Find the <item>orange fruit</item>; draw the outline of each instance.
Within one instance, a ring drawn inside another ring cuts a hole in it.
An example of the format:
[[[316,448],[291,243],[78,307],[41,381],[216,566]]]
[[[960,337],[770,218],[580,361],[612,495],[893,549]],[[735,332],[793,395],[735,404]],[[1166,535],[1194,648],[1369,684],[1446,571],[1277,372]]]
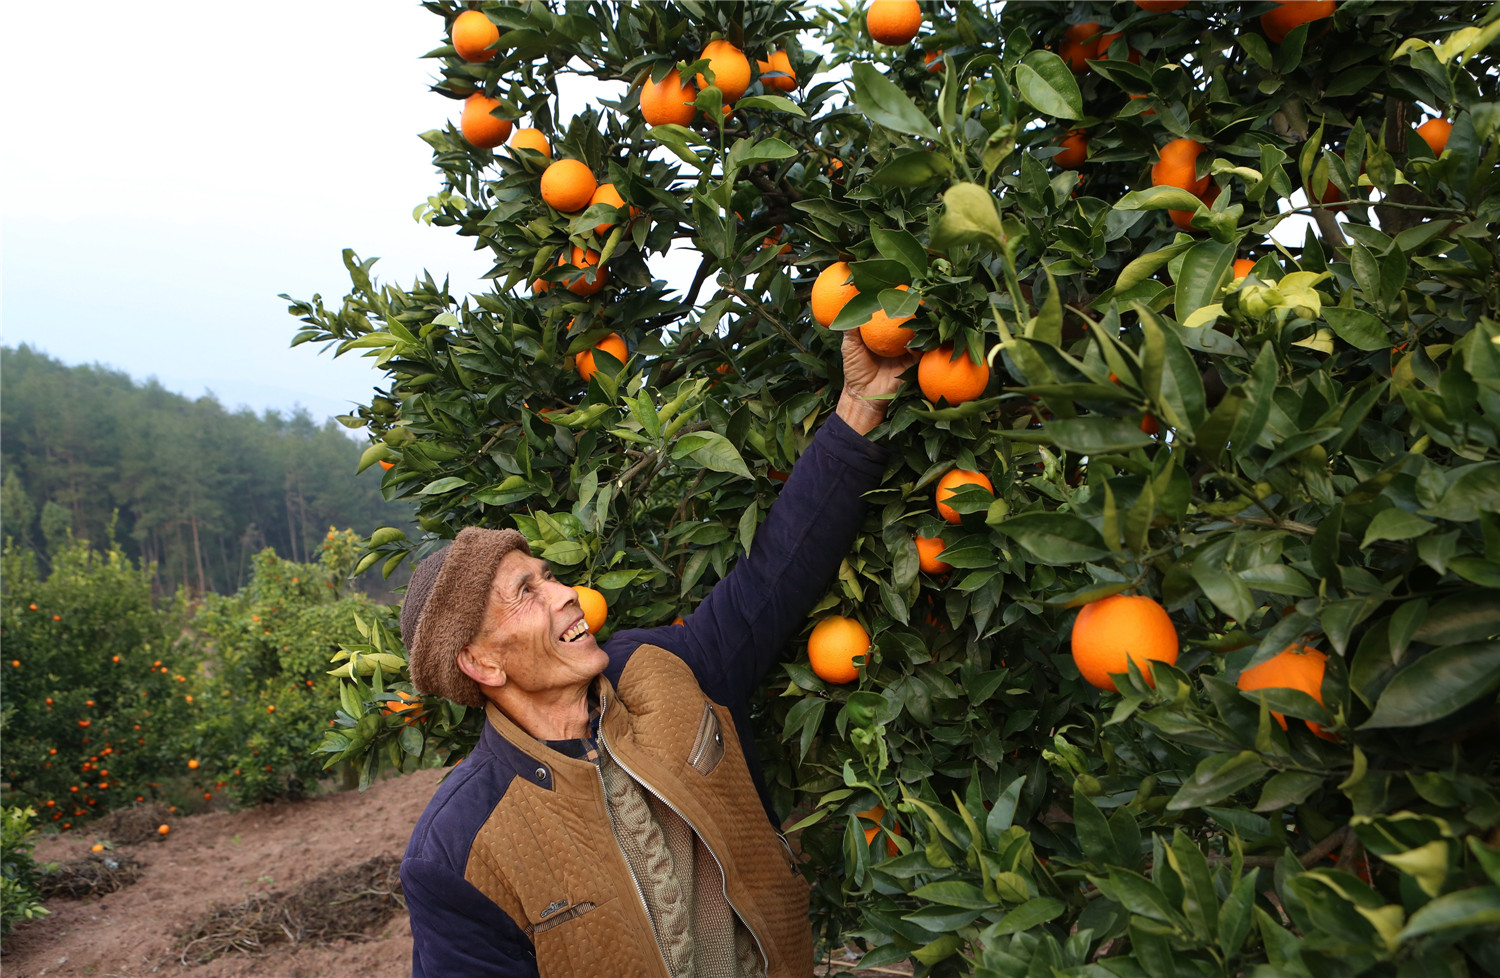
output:
[[[699,90],[690,82],[683,82],[675,67],[658,83],[651,82],[649,75],[642,86],[639,98],[642,117],[650,125],[676,124],[685,126],[692,122],[696,110],[693,104]]]
[[[1074,73],[1081,73],[1087,70],[1087,60],[1099,58],[1101,26],[1098,22],[1092,21],[1069,26],[1064,32],[1064,39],[1059,46],[1058,52]]]
[[[764,249],[776,246],[780,240],[784,231],[784,227],[778,226],[763,238],[761,248]],[[787,254],[793,250],[792,244],[782,244],[779,249],[777,256]]]
[[[1076,170],[1083,164],[1087,157],[1087,137],[1084,130],[1074,129],[1067,134],[1058,142],[1062,149],[1053,158],[1053,162],[1063,169]]]
[[[722,101],[728,103],[738,99],[749,86],[751,74],[749,60],[740,49],[723,38],[707,43],[699,58],[709,59],[709,69],[713,72],[714,80],[711,84],[705,75],[699,74],[696,79],[699,89],[705,89],[715,84],[722,92]]]
[[[1143,116],[1148,115],[1154,115],[1156,114],[1154,109],[1149,108],[1139,114]],[[1142,94],[1131,94],[1128,98],[1133,99],[1148,98],[1149,96]]]
[[[1139,427],[1142,432],[1151,435],[1155,435],[1159,433],[1159,424],[1154,415],[1146,412],[1139,423]]]
[[[500,38],[498,27],[479,10],[466,10],[458,15],[453,22],[451,29],[452,44],[460,58],[469,62],[483,62],[491,60],[497,52],[490,47]]]
[[[592,587],[576,585],[572,586],[578,596],[578,600],[590,634],[596,634],[605,622],[607,615],[607,602],[602,593]],[[624,342],[617,334],[612,333],[604,342],[608,342],[612,339],[617,341],[623,350]],[[611,354],[616,351],[610,349]],[[620,359],[624,359],[623,354]]]
[[[588,202],[588,206],[603,203],[609,204],[617,208],[625,208],[626,204],[613,183],[598,184]],[[595,234],[604,235],[614,226],[614,222],[605,222],[595,226]],[[640,210],[633,206],[628,208],[628,216],[632,219],[640,215]]]
[[[1085,605],[1080,611],[1073,625],[1071,644],[1073,659],[1084,679],[1099,689],[1117,691],[1112,675],[1128,672],[1127,660],[1133,660],[1152,686],[1151,663],[1157,661],[1175,665],[1180,647],[1176,629],[1164,608],[1150,596],[1117,594]]]
[[[575,359],[575,366],[581,378],[586,383],[593,377],[598,368],[593,353],[593,349],[600,349],[610,354],[623,364],[628,356],[628,350],[622,335],[612,332],[594,344],[593,348],[581,352]],[[597,630],[590,616],[591,631]],[[584,601],[580,596],[580,605]]]
[[[766,60],[756,59],[763,86],[768,91],[772,89],[785,92],[793,91],[797,86],[797,79],[787,53],[783,48],[772,52]],[[770,75],[774,72],[780,74]]]
[[[1152,186],[1175,186],[1201,196],[1209,185],[1210,177],[1206,174],[1200,178],[1196,176],[1196,160],[1205,147],[1194,139],[1178,138],[1164,145],[1159,152],[1159,160],[1151,166]]]
[[[986,475],[976,471],[954,468],[940,478],[935,489],[935,503],[940,514],[948,523],[959,524],[962,520],[962,515],[944,501],[951,496],[963,485],[980,485],[987,491],[993,493],[993,484]]]
[[[1326,669],[1327,654],[1308,646],[1292,644],[1269,660],[1243,672],[1235,685],[1244,692],[1265,689],[1292,689],[1306,693],[1323,706],[1321,687]],[[1327,733],[1321,725],[1308,721],[1307,725],[1310,731],[1323,739],[1334,740],[1338,739],[1335,735]],[[1288,727],[1284,714],[1272,712],[1273,716],[1284,730]]]
[[[1276,8],[1261,15],[1261,27],[1269,39],[1278,44],[1283,42],[1288,34],[1296,27],[1306,23],[1332,16],[1335,8],[1335,0],[1272,0],[1278,4]]]
[[[914,538],[919,557],[919,567],[921,571],[935,575],[942,575],[952,570],[952,566],[940,559],[940,555],[946,547],[941,537],[925,537],[918,535]]]
[[[1441,118],[1434,118],[1417,127],[1416,132],[1429,147],[1434,156],[1440,156],[1445,149],[1453,127],[1453,123]]]
[[[1095,60],[1108,60],[1110,48],[1116,39],[1123,35],[1118,32],[1102,34],[1099,38],[1097,46],[1097,54]],[[1127,46],[1127,53],[1126,60],[1132,64],[1140,64],[1141,53]]]
[[[857,818],[872,822],[878,827],[886,812],[883,805],[878,804],[873,808],[856,814]],[[879,831],[879,827],[864,828],[864,834],[867,847],[872,844]],[[887,838],[887,851],[889,856],[894,857],[900,854],[900,849],[893,840]],[[898,836],[902,833],[899,825],[893,825],[887,829],[890,834]]]
[[[96,843],[91,846],[90,851],[96,853],[103,852],[105,847],[100,843]]]
[[[858,678],[860,668],[852,661],[857,657],[866,655],[871,644],[868,634],[859,622],[851,618],[835,615],[823,619],[815,625],[808,639],[808,651],[809,661],[814,673],[827,682],[841,684],[852,682]]]
[[[386,460],[378,460],[378,464],[385,470],[389,470],[394,467],[394,463]]]
[[[914,315],[894,318],[888,317],[882,308],[875,311],[869,320],[860,327],[861,338],[869,349],[876,354],[883,357],[899,357],[907,351],[909,342],[915,337],[915,331],[902,325],[912,319]],[[895,287],[899,290],[909,292],[909,286],[904,284]]]
[[[954,348],[951,342],[924,353],[918,365],[918,384],[924,396],[935,405],[945,402],[950,406],[955,406],[980,397],[984,392],[990,379],[990,367],[984,362],[975,363],[966,353],[954,360]]]
[[[425,713],[421,699],[403,691],[396,691],[395,695],[400,699],[385,702],[382,706],[382,712],[386,715],[404,713],[411,711],[411,715],[407,716],[404,721],[408,725],[415,725]]]
[[[187,763],[187,765],[190,770],[194,770],[198,769],[200,765],[198,759],[190,759]]]
[[[560,159],[548,165],[541,178],[540,184],[541,196],[549,206],[566,213],[576,212],[586,207],[597,188],[597,183],[592,171],[585,163],[572,159]]]
[[[1196,212],[1196,210],[1169,210],[1168,215],[1176,226],[1182,230],[1192,233],[1205,233],[1204,230],[1192,226],[1191,222]],[[1205,193],[1198,195],[1205,204],[1212,205],[1219,195],[1221,189],[1215,184],[1210,184]]]
[[[460,130],[465,139],[477,148],[491,149],[504,143],[513,128],[509,120],[498,118],[490,113],[501,105],[500,101],[476,92],[465,100],[460,119]]]
[[[565,280],[564,284],[568,290],[579,296],[589,296],[598,292],[607,282],[609,277],[607,269],[599,268],[592,273],[592,282],[589,273],[581,274],[573,279]],[[591,269],[598,265],[600,253],[592,249],[586,250],[575,245],[570,256],[570,262],[573,266],[583,269]]]
[[[813,317],[820,325],[827,327],[834,321],[840,311],[859,292],[850,280],[851,272],[848,262],[838,261],[825,268],[816,278],[811,295],[811,306]]]
[[[1153,12],[1170,12],[1180,9],[1186,5],[1187,0],[1135,0],[1136,5],[1145,10]]]
[[[1254,268],[1255,260],[1248,258],[1235,259],[1233,264],[1232,275],[1235,280],[1245,277]]]
[[[160,835],[165,836],[170,832],[170,826],[167,824],[163,824],[158,827],[157,831]]]
[[[866,26],[871,38],[879,43],[893,46],[907,44],[917,35],[922,23],[922,12],[917,0],[872,0],[867,7]]]
[[[517,129],[509,142],[512,152],[512,156],[520,156],[516,151],[522,149],[531,149],[546,157],[551,157],[551,149],[550,144],[546,137],[540,130],[530,127]]]
[[[945,50],[940,49],[929,51],[924,54],[923,60],[929,72],[936,73],[943,71],[943,67],[942,58]]]

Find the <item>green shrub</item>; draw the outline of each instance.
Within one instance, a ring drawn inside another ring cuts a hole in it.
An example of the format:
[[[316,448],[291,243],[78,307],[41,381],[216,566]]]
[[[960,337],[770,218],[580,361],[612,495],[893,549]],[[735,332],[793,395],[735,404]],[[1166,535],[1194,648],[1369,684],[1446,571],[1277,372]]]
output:
[[[0,814],[0,906],[0,939],[8,936],[17,921],[39,917],[49,913],[37,899],[36,877],[37,873],[32,854],[38,832],[34,822],[37,814],[34,809],[8,806]]]

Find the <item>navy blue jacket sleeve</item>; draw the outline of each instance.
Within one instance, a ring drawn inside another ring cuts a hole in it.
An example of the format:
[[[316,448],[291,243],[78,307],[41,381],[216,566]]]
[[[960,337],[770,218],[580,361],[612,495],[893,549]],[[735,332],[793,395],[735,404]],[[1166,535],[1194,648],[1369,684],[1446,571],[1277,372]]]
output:
[[[412,978],[447,978],[460,975],[476,978],[536,978],[538,971],[533,946],[511,918],[463,878],[441,862],[408,857],[402,863],[401,876],[413,937]]]
[[[706,694],[721,704],[740,710],[835,576],[861,525],[865,507],[862,494],[877,487],[885,469],[886,451],[852,429],[835,414],[824,422],[807,451],[798,459],[785,486],[756,533],[750,549],[686,620],[685,625],[622,632],[608,643],[624,651],[646,642],[675,652],[691,666]],[[622,665],[627,655],[611,656]]]

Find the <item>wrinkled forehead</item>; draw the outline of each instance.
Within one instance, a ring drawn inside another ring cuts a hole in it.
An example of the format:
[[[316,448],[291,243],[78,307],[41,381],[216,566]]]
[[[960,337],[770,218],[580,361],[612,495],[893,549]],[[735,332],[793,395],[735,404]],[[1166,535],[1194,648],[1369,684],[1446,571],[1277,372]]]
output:
[[[503,557],[490,584],[491,595],[503,597],[512,593],[529,576],[545,573],[551,566],[548,562],[519,550],[512,550]]]

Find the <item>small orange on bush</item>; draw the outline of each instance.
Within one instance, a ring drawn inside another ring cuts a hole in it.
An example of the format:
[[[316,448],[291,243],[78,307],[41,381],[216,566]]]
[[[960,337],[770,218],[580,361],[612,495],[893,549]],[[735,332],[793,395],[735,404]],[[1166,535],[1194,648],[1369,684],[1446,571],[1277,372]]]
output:
[[[944,344],[923,354],[918,366],[918,384],[924,396],[934,404],[944,403],[954,406],[976,399],[984,393],[990,378],[990,369],[987,363],[974,361],[966,354],[955,358],[953,344]]]
[[[948,523],[959,524],[962,520],[962,515],[944,501],[954,494],[962,485],[980,485],[987,491],[993,493],[993,484],[987,476],[977,471],[954,468],[939,479],[935,492],[935,503],[940,514]]]
[[[516,151],[523,149],[529,149],[534,150],[545,157],[551,157],[551,149],[550,144],[546,137],[539,129],[529,127],[517,128],[509,141],[513,156],[519,155]]]
[[[714,80],[711,84],[705,75],[699,74],[696,79],[699,89],[705,89],[715,84],[720,90],[723,103],[729,103],[739,98],[749,86],[751,74],[749,60],[740,49],[727,40],[719,39],[708,42],[699,57],[709,61],[709,69],[714,73]]]
[[[1255,264],[1255,260],[1248,258],[1235,259],[1233,264],[1232,275],[1233,279],[1237,280],[1246,276],[1253,270]]]
[[[496,53],[491,47],[499,38],[499,28],[478,10],[465,10],[454,19],[451,31],[453,45],[459,57],[468,62],[483,62],[491,60]]]
[[[1087,137],[1085,131],[1080,129],[1074,129],[1067,134],[1058,142],[1062,148],[1053,158],[1053,162],[1063,169],[1076,170],[1084,163],[1087,157]]]
[[[872,0],[866,11],[866,25],[871,38],[879,43],[892,46],[908,44],[920,30],[922,22],[922,12],[917,0]]]
[[[170,831],[170,826],[164,823],[159,826],[157,830],[160,836],[166,836]]]
[[[1277,4],[1276,8],[1261,15],[1261,27],[1269,39],[1279,45],[1293,29],[1303,24],[1332,16],[1335,9],[1335,0],[1272,0]]]
[[[501,105],[500,101],[476,92],[465,100],[460,119],[460,130],[465,139],[474,147],[491,149],[504,143],[513,130],[511,121],[493,116],[492,111]]]
[[[597,188],[597,182],[591,169],[583,162],[573,159],[560,159],[548,165],[541,178],[540,185],[541,196],[548,205],[562,212],[571,213],[579,211],[588,205]]]
[[[1429,147],[1434,156],[1441,156],[1447,144],[1454,124],[1442,118],[1434,118],[1417,127],[1416,132]]]
[[[608,281],[609,275],[606,268],[596,268],[601,254],[593,249],[584,249],[575,245],[570,253],[570,263],[575,267],[585,270],[584,274],[564,281],[564,285],[570,292],[580,296],[590,296],[601,290]]]
[[[1134,661],[1148,682],[1154,685],[1150,663],[1157,661],[1175,665],[1179,650],[1178,634],[1167,612],[1156,600],[1148,596],[1116,594],[1088,604],[1081,609],[1073,625],[1071,649],[1075,663],[1084,679],[1099,689],[1117,691],[1112,675],[1128,672],[1127,661]]]
[[[1265,662],[1244,671],[1236,682],[1237,687],[1245,692],[1265,689],[1293,689],[1305,693],[1323,706],[1322,684],[1326,669],[1327,654],[1308,646],[1293,644]],[[1319,724],[1307,720],[1308,730],[1325,740],[1338,740],[1337,736],[1329,733]],[[1273,711],[1272,715],[1283,729],[1287,728],[1285,715]]]
[[[620,195],[616,187],[612,182],[597,185],[588,202],[588,206],[603,203],[622,209],[626,208],[626,203]],[[596,234],[601,235],[607,234],[614,225],[614,222],[605,222],[595,226],[594,230]],[[629,216],[632,220],[640,214],[640,210],[633,206],[628,209]]]
[[[627,346],[622,336],[614,331],[595,343],[594,348],[580,352],[575,359],[575,368],[586,384],[599,369],[595,361],[593,350],[598,349],[608,353],[623,364],[628,356]]]
[[[797,87],[797,79],[787,53],[783,48],[772,52],[766,60],[757,60],[757,66],[760,72],[762,84],[765,89],[787,92],[792,91]]]
[[[871,845],[879,831],[878,827],[883,819],[886,811],[883,805],[878,804],[873,808],[856,814],[857,818],[874,823],[876,827],[864,828],[866,846]],[[887,852],[889,856],[894,857],[900,854],[900,849],[892,839],[887,839]],[[892,825],[888,830],[891,835],[898,836],[902,835],[900,825]]]
[[[606,599],[601,592],[591,587],[574,584],[573,588],[578,596],[578,601],[590,633],[595,635],[606,621],[608,608]]]
[[[1058,53],[1074,73],[1082,73],[1087,70],[1087,60],[1099,58],[1101,26],[1098,22],[1091,21],[1073,25],[1064,30],[1064,39],[1059,46]]]
[[[945,548],[945,544],[941,537],[924,537],[918,534],[915,538],[915,543],[919,558],[919,567],[921,571],[935,575],[945,574],[952,570],[952,566],[939,558]]]
[[[1210,177],[1206,174],[1201,177],[1196,177],[1196,160],[1206,147],[1191,138],[1177,138],[1160,148],[1158,161],[1151,166],[1152,186],[1172,186],[1187,190],[1196,195],[1202,195],[1209,185]]]
[[[190,759],[187,763],[188,768],[191,770],[196,770],[200,767],[200,762],[196,759]]]
[[[652,126],[668,124],[687,125],[691,123],[696,112],[694,104],[698,91],[692,82],[684,82],[674,67],[658,84],[647,77],[642,86],[639,98],[642,118]]]
[[[859,669],[853,660],[868,653],[871,643],[869,636],[862,625],[855,619],[837,615],[832,615],[821,620],[813,628],[808,641],[809,662],[815,674],[828,683],[845,684],[858,679]]]

